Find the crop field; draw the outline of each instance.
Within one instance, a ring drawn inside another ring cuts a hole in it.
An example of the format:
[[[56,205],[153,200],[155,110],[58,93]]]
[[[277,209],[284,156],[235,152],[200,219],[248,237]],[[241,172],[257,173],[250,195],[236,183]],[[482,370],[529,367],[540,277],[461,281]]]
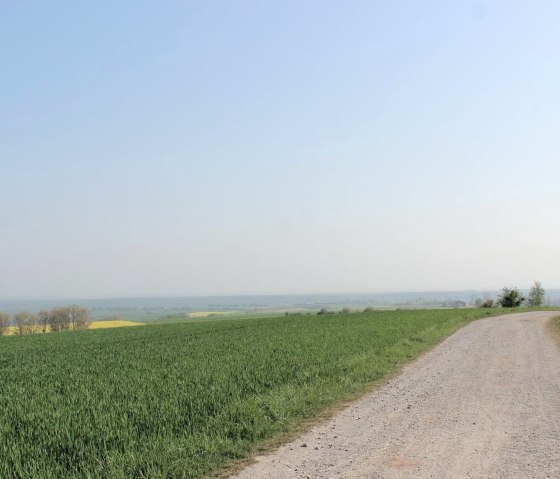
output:
[[[146,323],[124,320],[104,320],[102,321],[92,321],[90,325],[89,324],[89,329],[100,329],[115,328],[135,326],[142,326]],[[18,328],[15,326],[9,326],[6,331],[6,336],[12,336],[18,334]],[[33,334],[43,334],[43,327],[37,324],[33,329]],[[47,328],[45,332],[50,333],[50,329],[47,325]]]
[[[114,328],[127,327],[144,326],[146,323],[137,322],[126,320],[104,320],[102,321],[93,321],[89,327],[89,329],[103,329]]]
[[[233,460],[244,457],[272,438],[290,433],[301,420],[315,417],[328,406],[354,396],[434,344],[469,320],[488,315],[487,310],[423,310],[321,315],[294,315],[285,317],[179,323],[129,328],[75,331],[63,333],[0,338],[0,478],[197,478],[224,467]]]

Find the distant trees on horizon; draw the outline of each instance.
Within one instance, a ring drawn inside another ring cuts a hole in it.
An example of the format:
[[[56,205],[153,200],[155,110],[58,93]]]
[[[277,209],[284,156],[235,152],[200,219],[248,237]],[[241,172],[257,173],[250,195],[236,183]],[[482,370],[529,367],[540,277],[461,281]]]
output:
[[[48,331],[55,332],[82,329],[87,329],[91,323],[91,317],[88,309],[75,305],[56,307],[49,310],[42,310],[35,314],[25,311],[19,312],[13,315],[13,321],[9,314],[0,311],[0,336],[6,334],[9,327],[13,324],[18,335],[33,334],[40,332],[44,333]]]
[[[540,306],[544,303],[545,297],[545,291],[540,281],[535,281],[533,285],[528,294],[526,301],[528,306],[532,306],[536,307]]]
[[[490,308],[498,306],[506,308],[514,308],[524,305],[528,307],[539,307],[544,305],[545,301],[545,290],[540,281],[534,281],[533,285],[530,289],[526,298],[517,287],[505,287],[503,288],[495,301],[488,298],[484,299],[478,298],[475,303],[475,307]]]

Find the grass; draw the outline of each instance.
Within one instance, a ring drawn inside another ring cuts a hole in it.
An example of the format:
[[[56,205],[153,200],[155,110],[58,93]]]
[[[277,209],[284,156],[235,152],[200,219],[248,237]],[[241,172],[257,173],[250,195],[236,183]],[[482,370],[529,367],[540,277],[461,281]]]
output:
[[[488,310],[422,310],[324,315],[296,315],[263,319],[221,320],[102,330],[91,330],[0,339],[0,477],[23,478],[200,478],[250,454],[265,442],[294,430],[300,422],[317,416],[326,408],[354,396],[435,344],[468,321],[488,315]]]

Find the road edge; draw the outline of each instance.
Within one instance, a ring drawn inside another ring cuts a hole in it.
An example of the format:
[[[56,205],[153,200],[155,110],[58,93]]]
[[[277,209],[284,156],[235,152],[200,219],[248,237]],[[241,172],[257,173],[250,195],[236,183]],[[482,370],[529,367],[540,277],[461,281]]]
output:
[[[404,369],[424,356],[428,354],[463,328],[474,322],[512,314],[509,310],[470,320],[456,326],[445,336],[440,340],[423,351],[415,357],[411,358],[386,375],[382,377],[365,389],[347,398],[329,406],[322,411],[315,417],[303,420],[287,431],[260,444],[246,457],[233,461],[223,469],[214,471],[204,477],[204,479],[229,479],[247,467],[256,462],[256,458],[271,453],[283,445],[292,441],[310,430],[327,422],[344,409],[384,386],[391,380],[402,374]]]
[[[559,347],[560,347],[560,315],[552,317],[549,321],[548,321],[546,326],[548,331],[553,338],[556,342]]]

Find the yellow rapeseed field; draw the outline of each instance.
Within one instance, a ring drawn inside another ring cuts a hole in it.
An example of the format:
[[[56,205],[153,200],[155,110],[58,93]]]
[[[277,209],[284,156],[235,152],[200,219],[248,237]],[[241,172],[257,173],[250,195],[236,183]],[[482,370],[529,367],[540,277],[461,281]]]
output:
[[[6,329],[5,334],[6,336],[17,335],[18,333],[18,328],[15,326],[10,326]],[[37,334],[42,333],[42,326],[36,325],[33,330],[33,334]],[[28,334],[27,328],[25,334]],[[47,328],[47,332],[51,332],[48,330]]]
[[[5,335],[13,335],[17,334],[17,328],[15,326],[11,326],[6,329]]]
[[[108,321],[93,321],[88,329],[95,329],[116,328],[121,327],[138,326],[142,326],[145,324],[143,323],[125,320],[112,320]]]
[[[125,320],[109,320],[107,321],[93,321],[90,325],[88,329],[100,329],[113,328],[135,326],[142,326],[145,324],[143,323]],[[9,336],[18,334],[18,328],[15,326],[11,326],[6,329],[5,335]],[[42,334],[42,326],[37,325],[34,329],[34,334]],[[51,332],[48,328],[46,332]]]

